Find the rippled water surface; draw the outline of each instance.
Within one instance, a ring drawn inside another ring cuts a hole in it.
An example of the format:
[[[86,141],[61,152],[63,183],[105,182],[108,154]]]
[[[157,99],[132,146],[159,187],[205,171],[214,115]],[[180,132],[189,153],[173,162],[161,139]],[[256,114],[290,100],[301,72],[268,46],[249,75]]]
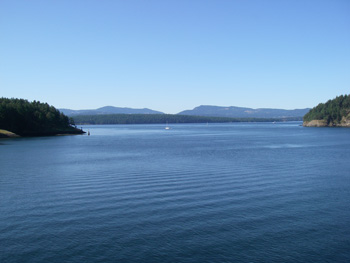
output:
[[[0,140],[0,262],[108,262],[311,262],[350,262],[350,129],[332,128],[302,128],[299,123],[266,124],[239,124],[218,124],[172,125],[170,130],[165,130],[163,125],[97,126],[83,127],[90,130],[91,136],[64,136],[33,138],[7,139]]]

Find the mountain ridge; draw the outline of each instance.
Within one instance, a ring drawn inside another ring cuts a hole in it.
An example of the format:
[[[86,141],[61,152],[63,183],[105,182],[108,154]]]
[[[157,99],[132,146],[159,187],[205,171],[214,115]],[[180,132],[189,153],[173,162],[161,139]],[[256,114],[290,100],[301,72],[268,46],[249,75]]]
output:
[[[310,110],[309,108],[303,109],[286,110],[284,109],[262,108],[255,109],[246,107],[228,106],[201,105],[191,110],[185,110],[178,113],[176,115],[204,116],[215,117],[249,118],[281,118],[298,117],[302,117]],[[165,114],[165,113],[146,108],[138,109],[123,107],[106,106],[93,110],[82,110],[58,109],[67,116],[90,115],[120,114]]]
[[[230,106],[227,107],[223,106],[205,105],[201,105],[191,110],[187,110],[177,113],[180,115],[195,115],[200,116],[223,117],[246,118],[252,117],[253,118],[274,118],[297,117],[302,117],[310,110],[309,108],[301,109],[288,110],[284,109],[262,108],[253,109],[253,108],[242,107]]]
[[[96,109],[78,110],[64,109],[66,108],[59,109],[61,112],[68,116],[85,115],[90,115],[111,114],[164,114],[163,112],[152,110],[147,108],[139,109],[124,107],[105,106]]]

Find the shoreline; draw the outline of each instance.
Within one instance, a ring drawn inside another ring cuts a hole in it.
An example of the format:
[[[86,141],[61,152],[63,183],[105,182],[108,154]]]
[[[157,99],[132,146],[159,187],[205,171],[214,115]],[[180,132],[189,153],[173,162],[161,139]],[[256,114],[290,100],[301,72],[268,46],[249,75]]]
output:
[[[350,121],[345,121],[340,123],[336,123],[332,122],[328,123],[327,122],[326,120],[312,120],[310,121],[304,121],[303,123],[303,127],[335,127],[346,128],[350,128]]]
[[[20,137],[20,136],[14,133],[7,130],[0,129],[0,138],[16,138]]]
[[[7,130],[0,129],[0,138],[14,138],[33,137],[38,137],[55,136],[74,135],[81,135],[86,133],[86,132],[80,129],[78,129],[74,128],[74,130],[58,131],[38,132],[27,132],[21,135],[19,135]]]

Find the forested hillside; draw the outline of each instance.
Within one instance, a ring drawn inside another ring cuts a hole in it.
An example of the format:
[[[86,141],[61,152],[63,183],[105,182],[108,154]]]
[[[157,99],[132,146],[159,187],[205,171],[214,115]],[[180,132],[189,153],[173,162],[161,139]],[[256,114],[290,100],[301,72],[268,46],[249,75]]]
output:
[[[332,100],[330,100],[325,103],[321,103],[309,111],[304,117],[304,126],[350,126],[350,95],[341,95]]]
[[[59,112],[55,107],[51,106],[46,103],[42,103],[38,101],[29,102],[29,101],[22,99],[16,99],[0,98],[0,129],[9,131],[21,136],[39,136],[61,134],[76,134],[83,133],[82,131],[73,127],[72,126],[69,118],[62,113]]]
[[[193,109],[180,112],[179,115],[185,115],[206,116],[219,117],[242,118],[277,118],[302,117],[311,109],[299,109],[289,110],[281,109],[261,108],[255,109],[251,108],[237,107],[233,106],[227,107],[217,106],[203,105]]]
[[[73,117],[76,124],[152,124],[179,123],[212,123],[235,122],[257,122],[290,121],[301,120],[301,118],[285,118],[275,119],[243,118],[234,118],[216,117],[196,116],[184,115],[162,114],[107,114],[105,115],[95,115],[75,116]]]

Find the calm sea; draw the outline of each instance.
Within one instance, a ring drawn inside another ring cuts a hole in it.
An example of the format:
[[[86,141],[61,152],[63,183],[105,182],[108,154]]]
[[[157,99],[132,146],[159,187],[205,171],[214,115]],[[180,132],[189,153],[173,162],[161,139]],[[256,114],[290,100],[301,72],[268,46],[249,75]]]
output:
[[[84,130],[90,130],[92,135],[10,139],[0,140],[0,262],[48,263],[131,262],[218,262],[270,262],[350,262],[350,129],[334,128],[304,128],[298,123],[232,123],[228,124],[201,124],[171,125],[171,130],[165,130],[163,125],[84,126]]]

